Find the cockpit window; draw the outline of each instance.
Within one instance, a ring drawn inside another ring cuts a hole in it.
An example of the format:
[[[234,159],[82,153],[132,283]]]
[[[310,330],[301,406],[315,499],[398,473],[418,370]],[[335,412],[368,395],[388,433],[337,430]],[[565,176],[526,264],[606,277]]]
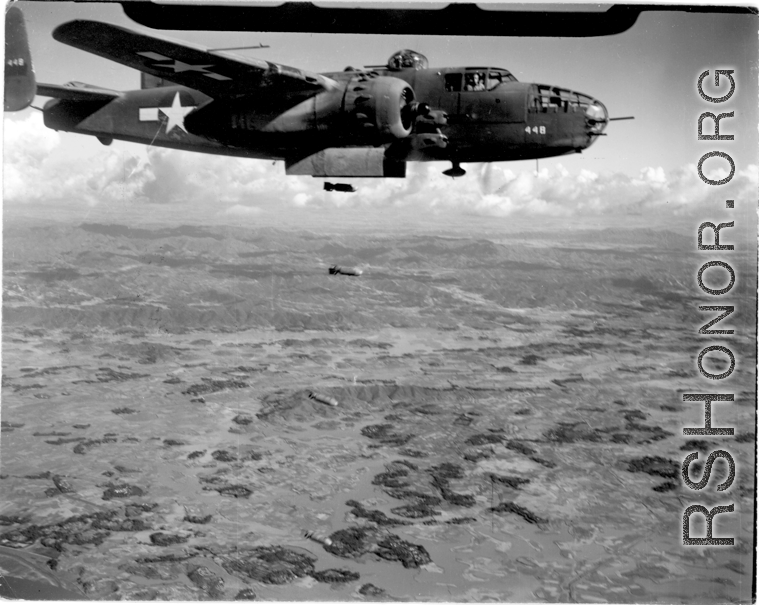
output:
[[[517,80],[511,73],[506,70],[491,70],[488,74],[487,90],[492,90],[505,83],[512,82],[516,82]]]
[[[498,86],[503,83],[503,75],[499,72],[490,72],[488,75],[487,90],[492,90]]]
[[[516,78],[507,70],[496,68],[467,68],[464,78],[464,90],[469,92],[488,91],[494,90],[499,86],[511,82],[517,82]]]
[[[486,81],[485,72],[476,71],[474,72],[469,72],[465,74],[465,91],[482,91],[486,90]]]
[[[461,92],[463,74],[459,73],[449,73],[445,75],[445,92]]]

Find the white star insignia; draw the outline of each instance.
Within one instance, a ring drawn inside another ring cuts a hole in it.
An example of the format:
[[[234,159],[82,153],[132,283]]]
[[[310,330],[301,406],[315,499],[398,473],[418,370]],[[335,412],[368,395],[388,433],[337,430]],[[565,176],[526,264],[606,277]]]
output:
[[[179,93],[176,92],[171,107],[144,107],[139,109],[139,121],[157,121],[159,118],[158,112],[163,113],[167,118],[165,131],[168,135],[175,127],[187,133],[188,132],[184,126],[184,117],[193,110],[196,106],[182,106],[181,103]]]
[[[187,132],[184,126],[184,117],[194,109],[194,106],[190,106],[182,107],[180,100],[179,94],[177,91],[170,108],[158,108],[167,116],[168,120],[166,127],[166,133],[168,134],[174,127],[178,127],[183,131]]]

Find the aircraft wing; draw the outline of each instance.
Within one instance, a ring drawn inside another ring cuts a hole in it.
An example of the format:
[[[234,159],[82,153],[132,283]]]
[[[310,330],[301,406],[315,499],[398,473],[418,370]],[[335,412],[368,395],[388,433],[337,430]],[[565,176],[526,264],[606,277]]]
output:
[[[338,86],[335,81],[324,76],[283,65],[222,51],[211,51],[199,45],[148,36],[120,27],[106,23],[84,20],[75,20],[61,25],[54,30],[53,37],[58,41],[138,70],[199,91],[215,98],[249,93],[262,89],[276,93],[301,92],[317,92]]]

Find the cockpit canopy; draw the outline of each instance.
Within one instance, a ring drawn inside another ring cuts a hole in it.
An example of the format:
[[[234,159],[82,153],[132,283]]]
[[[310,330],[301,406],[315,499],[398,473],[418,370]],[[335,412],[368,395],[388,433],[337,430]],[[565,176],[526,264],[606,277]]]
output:
[[[428,68],[428,59],[422,54],[412,50],[404,49],[392,55],[388,60],[387,67],[389,70],[398,71],[403,69],[412,68],[417,70]]]
[[[518,81],[508,70],[500,68],[476,67],[467,67],[462,70],[456,69],[449,69],[445,75],[445,88],[446,92],[478,92],[491,91],[502,85]]]

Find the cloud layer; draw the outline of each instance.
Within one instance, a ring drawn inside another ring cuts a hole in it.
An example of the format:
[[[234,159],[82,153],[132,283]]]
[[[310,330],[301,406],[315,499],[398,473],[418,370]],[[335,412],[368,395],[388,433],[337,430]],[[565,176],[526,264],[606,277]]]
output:
[[[87,158],[67,158],[61,136],[43,126],[40,114],[31,114],[22,120],[4,120],[4,198],[6,204],[26,204],[54,200],[64,204],[125,204],[211,206],[218,217],[251,217],[270,207],[309,208],[323,210],[403,208],[421,213],[454,213],[498,217],[575,217],[654,212],[688,213],[714,202],[714,197],[755,200],[759,171],[756,165],[739,167],[730,184],[716,190],[700,181],[694,163],[668,172],[656,167],[645,167],[633,176],[621,173],[596,173],[586,169],[572,172],[554,159],[552,168],[517,170],[511,164],[467,165],[468,175],[453,180],[441,174],[446,165],[411,163],[406,179],[349,179],[360,192],[356,194],[328,193],[322,191],[322,180],[309,177],[285,177],[282,163],[197,154],[131,145],[113,146]],[[720,174],[715,167],[711,179]],[[571,165],[573,157],[563,162]]]

